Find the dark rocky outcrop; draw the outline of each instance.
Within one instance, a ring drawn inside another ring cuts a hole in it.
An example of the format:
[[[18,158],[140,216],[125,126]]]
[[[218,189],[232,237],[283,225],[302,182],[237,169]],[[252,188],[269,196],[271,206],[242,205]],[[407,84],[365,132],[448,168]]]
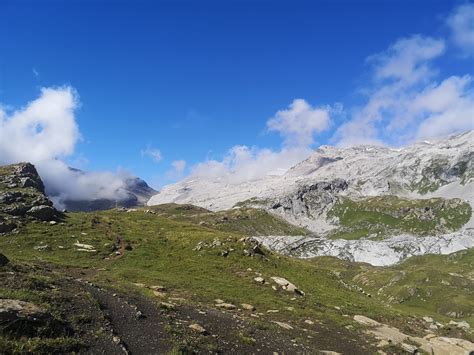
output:
[[[19,163],[0,167],[0,233],[8,233],[29,220],[48,221],[56,220],[60,215],[53,206],[53,204],[45,195],[45,190],[44,185],[35,167],[29,163]]]

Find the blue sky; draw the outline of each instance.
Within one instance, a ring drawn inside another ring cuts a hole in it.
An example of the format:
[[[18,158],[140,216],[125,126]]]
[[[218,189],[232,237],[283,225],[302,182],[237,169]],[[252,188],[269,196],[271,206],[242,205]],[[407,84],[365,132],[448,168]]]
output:
[[[407,112],[399,107],[381,108],[376,112],[387,116],[367,123],[357,116],[370,117],[367,106],[378,93],[394,89],[393,82],[405,84],[412,96],[401,98],[399,92],[389,97],[412,102],[415,96],[439,85],[449,78],[456,94],[466,100],[445,114],[462,111],[464,118],[455,128],[466,129],[466,113],[472,112],[472,84],[470,76],[474,75],[471,36],[473,30],[461,22],[472,12],[472,1],[348,1],[51,1],[5,1],[0,2],[0,102],[4,108],[4,120],[11,120],[14,110],[20,110],[41,95],[41,88],[72,88],[75,96],[74,118],[82,139],[75,138],[71,148],[51,154],[69,164],[93,171],[126,169],[158,186],[197,169],[206,170],[208,161],[247,168],[236,161],[235,146],[246,146],[245,158],[260,166],[259,155],[294,148],[305,152],[282,157],[285,161],[302,158],[307,150],[320,144],[367,143],[403,144],[427,134],[422,121],[430,119],[435,109]],[[384,71],[396,56],[402,57],[419,49],[413,68],[403,74]],[[295,99],[303,99],[308,106],[293,118],[295,107],[289,107]],[[413,113],[411,121],[391,130],[384,128],[395,126]],[[415,85],[407,80],[417,75],[418,69],[423,77]],[[278,157],[274,157],[268,169],[278,168]],[[347,132],[363,130],[363,135],[349,137]],[[149,154],[158,150],[162,159],[155,159]],[[454,17],[460,6],[464,8]],[[420,132],[416,137],[409,133]]]

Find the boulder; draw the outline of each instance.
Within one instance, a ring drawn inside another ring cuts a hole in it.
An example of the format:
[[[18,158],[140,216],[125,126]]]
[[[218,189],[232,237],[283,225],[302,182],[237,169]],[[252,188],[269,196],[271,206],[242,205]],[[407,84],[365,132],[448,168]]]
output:
[[[54,219],[56,211],[53,207],[46,205],[41,205],[39,206],[34,206],[27,211],[26,213],[30,216],[36,219],[38,219],[42,221],[49,221]]]
[[[280,277],[271,277],[272,280],[280,286],[281,286],[282,289],[287,291],[296,293],[300,295],[304,295],[304,292],[298,289],[295,285],[284,278]]]
[[[37,329],[45,326],[52,320],[52,316],[47,311],[41,307],[32,303],[11,299],[0,299],[0,333],[9,334],[13,334],[25,336],[30,336],[35,334]]]

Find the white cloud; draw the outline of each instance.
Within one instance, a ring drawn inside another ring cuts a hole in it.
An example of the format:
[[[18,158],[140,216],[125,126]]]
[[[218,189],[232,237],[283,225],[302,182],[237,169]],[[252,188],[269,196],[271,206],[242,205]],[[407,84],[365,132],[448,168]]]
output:
[[[468,75],[461,77],[453,76],[445,80],[437,86],[430,88],[418,96],[413,102],[413,110],[420,113],[424,118],[417,129],[416,136],[417,139],[422,139],[445,136],[451,133],[465,131],[474,129],[474,92],[469,87],[473,82],[473,78]]]
[[[432,138],[473,128],[472,120],[474,104],[472,92],[472,78],[467,75],[462,77],[453,76],[440,81],[435,80],[438,72],[432,65],[433,60],[444,53],[444,40],[416,35],[411,37],[398,40],[385,51],[369,58],[368,63],[372,65],[374,81],[373,86],[366,90],[369,94],[365,105],[353,110],[350,119],[339,127],[333,137],[333,141],[340,145],[373,144],[403,145],[420,138]]]
[[[62,207],[64,201],[72,199],[89,200],[104,198],[119,200],[126,197],[125,184],[126,174],[116,174],[109,172],[84,172],[70,169],[62,159],[72,155],[76,144],[80,138],[80,133],[74,115],[74,111],[79,105],[78,95],[72,87],[61,87],[59,88],[43,88],[39,97],[27,104],[24,108],[11,112],[0,108],[0,164],[8,164],[26,161],[35,164],[45,184],[46,191],[58,207]]]
[[[147,147],[146,149],[142,150],[141,151],[141,155],[144,156],[149,156],[153,161],[158,162],[163,159],[163,158],[162,154],[160,150],[155,148]]]
[[[74,146],[80,136],[74,115],[74,109],[78,106],[77,96],[72,88],[67,87],[57,89],[43,88],[39,98],[31,102],[24,108],[9,115],[5,112],[0,117],[0,156],[3,160],[18,161],[23,160],[39,161],[47,159],[63,157],[71,154],[74,150]]]
[[[296,99],[289,105],[288,109],[278,111],[267,123],[267,128],[271,131],[277,131],[283,136],[287,145],[294,146],[307,146],[312,144],[314,134],[321,132],[329,128],[331,121],[330,117],[331,107],[318,107],[314,108],[303,99]]]
[[[331,115],[338,114],[342,111],[342,106],[338,104],[332,106],[313,107],[303,99],[295,99],[288,108],[277,112],[267,123],[268,130],[277,132],[284,138],[283,147],[278,150],[237,145],[229,150],[222,160],[209,160],[193,166],[191,170],[190,178],[201,178],[211,180],[218,180],[233,184],[259,179],[269,175],[280,175],[296,164],[310,155],[312,151],[311,146],[313,144],[315,135],[329,128],[332,122]]]
[[[429,65],[429,61],[443,54],[445,47],[444,40],[415,35],[408,38],[404,38],[400,39],[393,44],[384,52],[369,57],[367,61],[374,65],[374,75],[377,80],[393,79],[405,84],[412,84],[426,79],[433,74],[433,70]]]
[[[455,8],[447,19],[447,23],[451,30],[451,37],[454,44],[460,48],[465,55],[472,56],[474,55],[474,3],[465,3]]]
[[[199,177],[209,180],[220,180],[232,184],[236,184],[247,181],[250,181],[262,178],[268,175],[280,175],[288,169],[310,155],[312,151],[309,147],[301,147],[283,148],[277,151],[266,149],[250,148],[246,146],[235,146],[227,152],[225,157],[221,161],[215,160],[211,160],[198,164],[192,168],[191,178]]]
[[[185,160],[176,160],[171,162],[172,169],[170,170],[166,173],[166,177],[169,179],[176,180],[181,178],[185,175],[184,174],[187,164]]]

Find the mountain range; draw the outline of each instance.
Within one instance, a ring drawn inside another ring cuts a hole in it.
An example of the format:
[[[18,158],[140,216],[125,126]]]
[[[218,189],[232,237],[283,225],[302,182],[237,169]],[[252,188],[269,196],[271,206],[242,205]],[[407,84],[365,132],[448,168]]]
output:
[[[363,261],[380,265],[391,264],[412,255],[431,253],[448,253],[474,246],[472,208],[474,201],[474,132],[470,131],[441,140],[419,142],[404,148],[391,148],[379,146],[358,146],[347,148],[322,146],[309,157],[279,176],[269,175],[259,179],[238,183],[230,183],[231,179],[222,177],[211,180],[191,176],[175,184],[165,187],[148,201],[149,206],[167,203],[191,204],[215,211],[241,207],[260,208],[293,224],[308,229],[309,235],[298,237],[281,236],[277,238],[256,236],[266,246],[294,256],[309,257],[320,255],[331,255],[354,261]]]

